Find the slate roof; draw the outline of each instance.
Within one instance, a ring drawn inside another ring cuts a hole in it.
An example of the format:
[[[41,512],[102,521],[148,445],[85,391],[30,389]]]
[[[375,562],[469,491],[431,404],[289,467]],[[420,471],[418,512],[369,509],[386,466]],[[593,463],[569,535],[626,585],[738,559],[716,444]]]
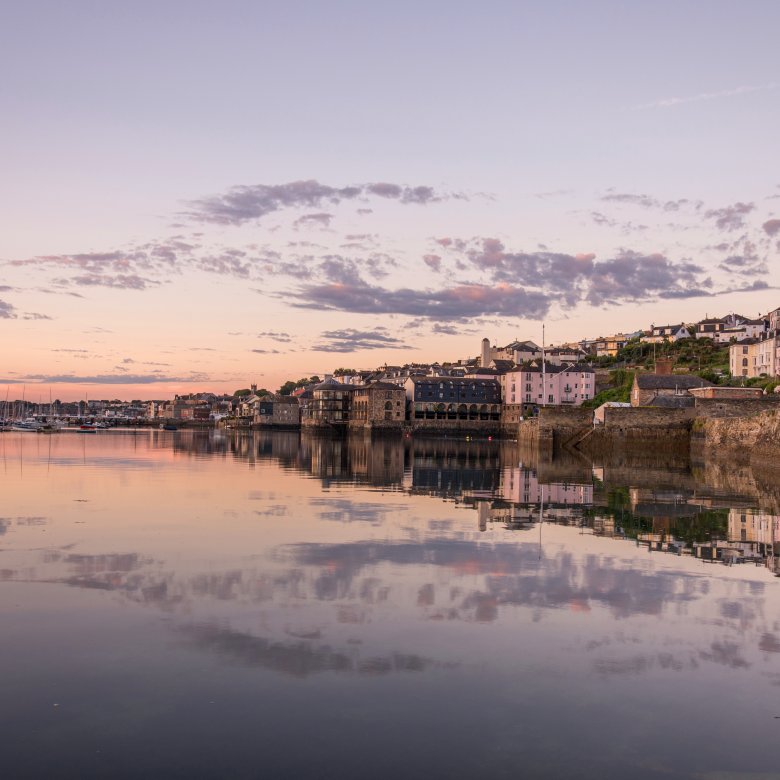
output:
[[[342,383],[332,378],[328,378],[314,386],[313,390],[345,390],[347,391],[354,390],[355,385]]]
[[[638,387],[643,390],[675,390],[673,389],[686,390],[691,388],[706,387],[713,386],[713,383],[697,376],[672,374],[673,375],[653,374],[637,374],[635,378]]]
[[[405,391],[402,385],[381,381],[377,381],[364,385],[359,385],[355,386],[355,390],[371,389]]]
[[[663,395],[657,396],[650,401],[649,406],[653,407],[668,408],[690,408],[695,406],[695,398],[690,395],[686,394],[684,395]]]
[[[594,373],[594,369],[590,365],[578,363],[567,362],[559,365],[550,363],[545,363],[545,374],[551,374],[567,372],[584,373]],[[528,373],[542,373],[541,366],[532,365],[530,366],[521,366],[514,370],[514,372],[521,371]]]
[[[505,372],[513,368],[515,364],[513,360],[495,359],[491,362],[493,362],[495,369],[499,372]]]

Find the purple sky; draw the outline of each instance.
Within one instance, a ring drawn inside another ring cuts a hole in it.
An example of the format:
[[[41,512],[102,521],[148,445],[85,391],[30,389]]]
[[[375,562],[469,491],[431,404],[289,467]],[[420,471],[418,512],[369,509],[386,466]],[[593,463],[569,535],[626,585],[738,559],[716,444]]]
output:
[[[501,343],[517,337],[539,340],[544,319],[550,340],[561,341],[736,311],[753,316],[779,305],[780,173],[776,167],[780,88],[777,2],[390,3],[6,2],[0,16],[0,171],[0,327],[4,347],[0,384],[20,383],[65,397],[164,397],[175,391],[260,385],[274,389],[285,379],[345,366],[372,367],[387,362],[457,359],[476,354],[483,335]]]

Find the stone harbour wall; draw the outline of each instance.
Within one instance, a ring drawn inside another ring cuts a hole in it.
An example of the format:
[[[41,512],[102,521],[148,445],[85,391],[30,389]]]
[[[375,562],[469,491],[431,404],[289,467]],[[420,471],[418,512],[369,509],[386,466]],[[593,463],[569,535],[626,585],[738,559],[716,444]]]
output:
[[[609,407],[604,410],[604,428],[631,429],[643,429],[649,432],[659,429],[676,430],[683,429],[688,430],[694,415],[694,409],[673,409],[650,407]]]
[[[421,420],[414,419],[407,420],[404,427],[408,432],[435,435],[462,435],[498,436],[501,430],[501,426],[499,420]]]
[[[742,463],[748,460],[753,467],[780,470],[780,411],[771,411],[744,417],[726,417],[695,420],[693,427],[693,447],[698,455],[720,458],[733,458]]]
[[[775,411],[780,410],[780,394],[774,394],[751,399],[730,399],[726,400],[720,399],[696,398],[695,416],[701,418],[716,418],[749,416],[769,411]]]

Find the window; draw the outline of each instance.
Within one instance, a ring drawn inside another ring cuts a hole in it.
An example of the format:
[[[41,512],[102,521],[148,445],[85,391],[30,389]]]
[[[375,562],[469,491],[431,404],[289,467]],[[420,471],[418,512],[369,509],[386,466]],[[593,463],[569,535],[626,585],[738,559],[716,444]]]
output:
[[[554,398],[553,394],[549,394],[548,397],[548,403],[552,403],[554,402]]]

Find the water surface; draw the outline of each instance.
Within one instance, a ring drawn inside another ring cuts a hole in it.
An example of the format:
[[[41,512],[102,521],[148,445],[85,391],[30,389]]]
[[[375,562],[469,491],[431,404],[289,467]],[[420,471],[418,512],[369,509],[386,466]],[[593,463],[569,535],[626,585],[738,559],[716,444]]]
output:
[[[780,778],[774,746],[780,733],[780,592],[772,551],[779,520],[775,502],[746,473],[672,463],[541,463],[509,443],[315,438],[292,433],[113,431],[94,434],[0,434],[0,716],[5,777],[410,777]]]

